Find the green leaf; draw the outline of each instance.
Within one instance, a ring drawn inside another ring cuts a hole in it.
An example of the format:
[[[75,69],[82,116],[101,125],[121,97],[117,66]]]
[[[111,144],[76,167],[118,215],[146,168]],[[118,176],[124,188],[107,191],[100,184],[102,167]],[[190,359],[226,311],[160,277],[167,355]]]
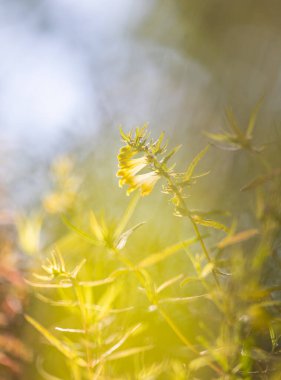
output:
[[[230,141],[230,137],[229,135],[225,133],[226,134],[216,134],[214,133],[204,132],[205,135],[211,139],[218,142],[228,142]]]
[[[60,300],[56,301],[45,296],[39,293],[35,293],[35,296],[41,301],[47,304],[52,306],[69,308],[70,307],[75,307],[79,306],[78,302],[69,300]]]
[[[163,160],[163,163],[167,163],[169,159],[181,149],[182,145],[179,145],[177,146],[168,153]]]
[[[73,352],[70,348],[63,343],[38,322],[28,315],[25,315],[25,318],[29,324],[30,323],[50,344],[63,354],[67,358],[72,360],[76,358],[77,354]]]
[[[67,282],[62,281],[58,283],[39,283],[30,281],[26,279],[24,281],[29,285],[33,287],[40,288],[69,288],[73,286],[73,285],[71,282],[67,281]]]
[[[192,161],[187,169],[184,177],[184,181],[189,181],[192,177],[193,173],[199,162],[205,155],[207,152],[209,148],[209,146],[206,146],[202,151],[198,153]]]
[[[192,220],[197,224],[198,224],[202,225],[206,227],[210,227],[216,229],[221,230],[225,232],[228,232],[229,230],[226,226],[221,223],[218,222],[213,220],[208,219],[204,219],[197,215],[192,215]]]
[[[205,266],[202,270],[200,274],[200,279],[206,278],[214,269],[214,264],[210,262],[205,265]]]
[[[114,279],[113,277],[109,277],[104,279],[93,281],[82,281],[78,282],[78,285],[84,287],[96,287],[111,283],[112,281],[113,283]]]
[[[128,339],[130,337],[136,333],[142,325],[139,323],[125,332],[125,333],[117,342],[101,355],[100,356],[98,359],[93,361],[92,365],[93,367],[97,365],[102,361],[111,359],[108,359],[114,357],[115,350],[116,352]],[[119,358],[118,356],[115,358]]]
[[[132,216],[134,212],[140,197],[139,193],[137,193],[131,200],[126,210],[122,216],[115,231],[114,235],[117,237],[123,232]]]
[[[153,349],[154,346],[152,345],[145,345],[147,346],[142,346],[130,348],[125,350],[119,351],[111,355],[106,359],[110,361],[124,358],[141,353],[149,350]]]
[[[97,219],[93,211],[90,211],[90,226],[94,234],[98,241],[103,241],[104,239],[104,235],[102,227],[97,220]]]
[[[38,357],[36,363],[36,367],[41,377],[46,380],[63,380],[62,378],[58,378],[57,376],[52,375],[46,371],[43,367],[43,362],[42,358]]]
[[[62,215],[61,217],[63,222],[69,229],[73,231],[81,237],[91,243],[95,245],[99,244],[98,243],[93,237],[77,227],[72,224],[66,217],[67,216]]]
[[[127,136],[120,125],[119,130],[120,134],[122,138],[125,142],[128,142],[130,140],[128,136],[128,134]]]
[[[100,313],[99,311],[98,319],[101,320],[105,318],[109,312],[110,309],[113,303],[119,294],[121,290],[121,287],[114,284],[107,289],[100,298],[98,302],[98,304],[101,308]]]
[[[74,278],[76,278],[81,269],[84,265],[86,263],[86,259],[84,258],[73,270],[71,273],[71,276]]]
[[[183,275],[184,274],[180,274],[168,280],[163,283],[157,288],[156,293],[158,294],[168,287],[172,285],[178,281],[182,279]]]
[[[228,236],[220,241],[217,245],[217,246],[219,249],[223,249],[229,246],[240,243],[244,241],[248,240],[253,237],[260,233],[259,232],[257,229],[251,229],[243,231],[231,236]]]
[[[275,179],[273,178],[277,177],[281,175],[281,168],[275,168],[277,169],[273,169],[269,174],[262,176],[260,176],[254,179],[247,184],[243,187],[242,186],[241,191],[246,191],[254,189],[264,184],[269,181]]]
[[[85,330],[72,328],[64,328],[57,326],[55,328],[56,331],[67,333],[80,334],[85,334],[86,332]]]
[[[229,125],[241,143],[242,142],[243,142],[245,138],[243,133],[239,127],[233,112],[232,109],[228,108],[227,110],[226,108],[226,116],[229,123]]]
[[[182,297],[178,297],[164,298],[159,301],[160,304],[167,303],[183,303],[187,302],[192,301],[203,298],[207,298],[210,296],[207,294],[203,294],[201,295],[192,296]]]
[[[185,278],[185,280],[184,278],[180,284],[181,288],[182,287],[187,284],[194,282],[200,281],[200,278],[198,277],[189,277],[191,276]]]
[[[246,137],[249,139],[253,138],[252,137],[253,132],[256,122],[257,116],[263,102],[264,98],[263,96],[257,103],[252,112],[251,113],[249,120],[247,129],[246,133]]]
[[[207,356],[199,357],[193,360],[189,363],[189,369],[192,371],[197,371],[201,368],[208,366],[209,366],[210,362],[211,362],[214,360],[209,356]]]
[[[276,348],[278,345],[278,338],[272,326],[269,326],[269,330],[272,346],[272,351],[274,352]]]
[[[120,236],[118,241],[116,245],[116,248],[119,250],[123,249],[126,244],[128,239],[133,232],[137,229],[144,224],[145,224],[145,222],[141,222],[125,232]]]
[[[197,242],[198,238],[197,237],[191,239],[179,242],[166,248],[159,252],[153,254],[149,256],[140,262],[138,265],[139,268],[145,268],[156,264],[164,260],[168,257],[171,256],[184,248],[185,248]]]

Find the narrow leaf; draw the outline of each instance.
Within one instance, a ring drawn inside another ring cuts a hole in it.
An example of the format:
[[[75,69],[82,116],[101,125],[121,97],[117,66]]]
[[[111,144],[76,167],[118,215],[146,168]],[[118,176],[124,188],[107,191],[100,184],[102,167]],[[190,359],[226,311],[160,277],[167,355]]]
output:
[[[246,133],[246,137],[250,139],[251,138],[252,138],[253,131],[256,123],[257,116],[263,102],[264,98],[263,96],[257,103],[252,112],[251,113],[249,120],[247,129]]]
[[[230,109],[226,109],[226,116],[229,123],[229,125],[235,134],[239,139],[241,142],[244,140],[244,136],[243,133],[239,127],[233,112],[232,109],[228,108]]]
[[[166,281],[158,287],[156,291],[157,293],[158,294],[168,287],[172,285],[178,281],[182,279],[183,275],[184,274],[179,274],[181,275],[178,275]]]
[[[116,246],[117,249],[119,250],[123,249],[126,244],[128,239],[133,232],[137,229],[144,224],[146,223],[142,222],[138,224],[125,232],[119,237],[119,240]]]
[[[267,182],[281,175],[281,168],[279,168],[272,170],[269,174],[262,176],[260,176],[254,179],[247,184],[243,187],[242,187],[241,191],[244,191],[251,190],[257,187],[262,185]]]
[[[128,134],[127,136],[120,125],[119,131],[122,138],[125,142],[129,141],[129,139]]]
[[[148,346],[143,346],[131,348],[117,352],[109,356],[109,357],[106,359],[110,361],[128,357],[134,355],[150,350],[153,348],[153,345],[146,345]]]
[[[75,359],[77,355],[68,347],[52,334],[44,327],[31,317],[29,315],[25,315],[25,319],[53,346],[59,351],[66,357],[70,359]]]
[[[169,159],[181,149],[182,145],[179,145],[177,146],[170,152],[166,155],[163,161],[163,163],[167,163]]]
[[[187,284],[190,283],[200,281],[200,278],[198,277],[186,277],[180,284],[181,288],[182,287]]]
[[[72,224],[63,214],[61,217],[63,222],[66,226],[77,234],[81,237],[85,239],[89,242],[95,245],[97,245],[98,244],[96,240],[90,235],[85,232]]]
[[[86,262],[86,259],[83,259],[73,270],[71,273],[72,277],[75,278],[76,278],[81,269]]]
[[[206,278],[214,269],[214,264],[212,263],[207,263],[203,269],[202,270],[200,274],[200,279]]]
[[[26,279],[24,281],[29,285],[33,287],[42,288],[69,288],[73,286],[74,285],[70,282],[51,283],[37,283],[30,281]]]
[[[164,303],[183,303],[195,300],[202,298],[207,298],[210,296],[207,294],[203,294],[201,295],[194,296],[182,297],[178,297],[164,298],[159,301],[159,303],[163,304]]]
[[[202,151],[198,153],[192,161],[187,169],[186,173],[185,174],[184,180],[190,180],[192,176],[194,171],[198,164],[200,160],[204,157],[207,152],[209,148],[209,146],[206,146]]]
[[[197,242],[199,238],[194,238],[187,240],[177,243],[166,248],[159,252],[153,254],[149,256],[140,262],[138,266],[140,268],[145,268],[160,262],[164,260],[168,257],[171,256],[176,253],[182,249],[187,247]]]
[[[226,134],[220,134],[216,133],[218,134],[207,132],[205,130],[204,134],[211,139],[218,142],[228,142],[230,141],[230,137],[229,135],[225,133]]]
[[[102,228],[98,222],[96,217],[93,211],[91,211],[90,214],[90,225],[93,232],[98,241],[103,241],[104,237],[103,231]]]
[[[59,327],[55,327],[55,330],[62,332],[72,333],[79,334],[85,334],[85,330],[80,329],[66,328]]]
[[[208,219],[204,219],[197,215],[193,215],[192,218],[193,221],[197,224],[198,224],[202,225],[206,227],[210,227],[216,229],[221,230],[225,232],[228,232],[229,229],[224,225],[223,224],[213,220]]]
[[[260,233],[259,232],[257,229],[251,229],[243,231],[231,236],[228,236],[220,241],[217,245],[218,248],[221,249],[228,247],[228,246],[243,242],[244,241],[248,240],[253,237]]]
[[[84,287],[95,287],[104,285],[110,283],[114,281],[114,278],[110,277],[104,279],[93,281],[82,281],[78,282],[78,285]]]
[[[122,216],[115,231],[115,236],[117,236],[117,237],[123,232],[132,216],[134,212],[140,197],[139,193],[137,193],[131,200],[126,210]]]

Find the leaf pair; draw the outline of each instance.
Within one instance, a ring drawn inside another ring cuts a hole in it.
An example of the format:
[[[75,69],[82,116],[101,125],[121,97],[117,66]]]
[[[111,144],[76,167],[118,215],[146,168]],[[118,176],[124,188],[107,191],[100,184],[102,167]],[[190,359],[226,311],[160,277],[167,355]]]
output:
[[[253,133],[256,123],[257,116],[260,108],[264,98],[261,98],[256,105],[250,115],[247,127],[245,130],[241,129],[232,110],[227,108],[226,112],[226,116],[230,130],[230,132],[226,131],[222,133],[216,133],[204,132],[209,138],[217,143],[219,143],[218,147],[225,150],[236,150],[245,149],[257,152],[261,152],[263,149],[263,147],[257,147],[253,146],[252,141],[253,137]]]

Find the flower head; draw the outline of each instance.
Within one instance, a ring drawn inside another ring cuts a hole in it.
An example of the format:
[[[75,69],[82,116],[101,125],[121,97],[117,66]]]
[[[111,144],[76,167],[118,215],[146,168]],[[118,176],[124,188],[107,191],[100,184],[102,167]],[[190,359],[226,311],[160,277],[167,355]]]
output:
[[[118,157],[119,165],[119,169],[117,173],[117,177],[120,177],[119,184],[120,188],[127,184],[128,188],[127,191],[127,195],[128,195],[135,190],[140,189],[141,195],[144,196],[149,194],[153,189],[156,183],[160,177],[155,171],[151,171],[146,173],[138,174],[140,172],[145,168],[149,167],[150,163],[149,155],[145,151],[141,152],[141,150],[133,147],[128,144],[121,148]],[[142,153],[141,157],[134,158],[138,153]]]

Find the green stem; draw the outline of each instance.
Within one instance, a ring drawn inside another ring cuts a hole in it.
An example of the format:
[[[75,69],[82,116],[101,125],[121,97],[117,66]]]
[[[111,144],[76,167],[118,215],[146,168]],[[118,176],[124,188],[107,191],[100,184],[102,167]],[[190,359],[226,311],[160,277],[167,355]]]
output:
[[[192,218],[187,206],[177,186],[174,182],[172,178],[167,171],[163,170],[163,168],[161,168],[162,173],[165,177],[169,183],[176,196],[177,197],[181,207],[184,211],[185,215],[187,215],[190,221],[193,226],[195,232],[202,249],[206,258],[209,263],[213,264],[212,260],[205,244],[202,236],[197,225]],[[212,272],[215,282],[219,289],[221,289],[221,287],[219,279],[215,270],[213,268]]]
[[[92,365],[92,361],[91,354],[88,342],[89,342],[89,334],[88,315],[87,308],[86,308],[83,294],[81,290],[81,287],[77,284],[75,279],[72,280],[74,290],[78,303],[80,311],[81,317],[82,326],[85,334],[85,339],[84,346],[86,355],[87,365],[88,376],[89,380],[93,380]]]
[[[162,307],[158,304],[156,304],[158,310],[161,315],[167,324],[175,334],[182,343],[191,351],[198,356],[200,356],[200,353],[194,346],[185,336],[181,331],[179,328]],[[131,261],[122,255],[120,253],[117,249],[113,249],[113,251],[117,258],[128,268],[135,273],[136,277],[140,280],[141,285],[143,285],[142,282],[142,277]],[[208,362],[208,366],[215,371],[218,375],[223,375],[224,373],[221,369],[214,364],[210,362]],[[146,291],[146,296],[149,302],[151,301],[149,296]]]
[[[212,263],[212,260],[209,254],[203,239],[198,227],[191,217],[189,217],[195,231],[197,237],[199,241],[203,251],[209,263]],[[221,290],[221,286],[219,280],[219,279],[215,270],[213,268],[212,272],[214,279],[219,289],[220,288]]]

